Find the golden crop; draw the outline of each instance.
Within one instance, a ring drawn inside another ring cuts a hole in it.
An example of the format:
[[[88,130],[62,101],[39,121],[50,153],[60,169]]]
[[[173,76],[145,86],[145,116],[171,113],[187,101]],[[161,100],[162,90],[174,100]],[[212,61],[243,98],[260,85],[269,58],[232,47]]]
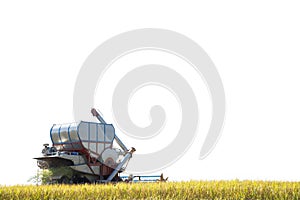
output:
[[[225,199],[231,200],[242,199],[262,199],[279,200],[286,199],[290,200],[295,199],[300,199],[300,182],[258,181],[241,181],[236,180],[232,181],[201,181],[179,182],[136,183],[101,184],[79,185],[53,185],[31,186],[0,186],[0,199],[68,199],[150,199]]]

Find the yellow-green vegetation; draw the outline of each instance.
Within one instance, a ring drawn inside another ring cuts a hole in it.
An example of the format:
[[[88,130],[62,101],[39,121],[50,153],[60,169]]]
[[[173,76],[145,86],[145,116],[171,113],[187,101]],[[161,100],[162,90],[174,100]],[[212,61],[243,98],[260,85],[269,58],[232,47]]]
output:
[[[235,180],[233,181],[201,181],[179,182],[167,182],[145,183],[129,183],[86,185],[53,185],[31,186],[0,186],[0,199],[68,199],[151,199],[229,199],[252,199],[277,200],[288,199],[300,199],[300,182],[258,181],[241,181]]]

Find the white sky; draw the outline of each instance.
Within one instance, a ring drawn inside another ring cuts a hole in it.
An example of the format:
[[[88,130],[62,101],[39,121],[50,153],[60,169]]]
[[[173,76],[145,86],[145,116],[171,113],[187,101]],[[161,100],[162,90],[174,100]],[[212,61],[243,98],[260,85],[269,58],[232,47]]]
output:
[[[201,145],[209,123],[211,112],[208,108],[211,104],[202,80],[188,71],[182,73],[188,77],[192,85],[199,84],[201,89],[195,94],[199,101],[201,122],[198,135],[191,148],[180,160],[162,171],[173,180],[206,179],[253,179],[300,180],[299,144],[300,138],[299,122],[300,118],[300,58],[300,3],[296,1],[253,1],[245,3],[240,1],[193,1],[182,3],[152,0],[148,4],[138,1],[122,2],[112,1],[108,3],[73,1],[52,1],[47,3],[40,1],[12,1],[0,3],[0,89],[1,93],[0,114],[1,123],[0,144],[1,159],[0,172],[0,184],[24,184],[37,170],[36,163],[32,158],[40,153],[43,143],[50,142],[49,131],[53,123],[62,123],[73,122],[73,90],[77,75],[86,57],[100,44],[114,35],[134,29],[151,27],[169,29],[183,34],[195,41],[207,52],[216,65],[224,84],[226,96],[226,119],[222,136],[213,152],[205,160],[198,160]],[[166,106],[168,121],[164,134],[170,134],[179,127],[175,124],[181,119],[176,117],[181,112],[172,95],[160,88],[149,87],[133,96],[129,109],[130,115],[137,124],[145,125],[149,123],[147,111],[141,102],[151,105],[147,94],[159,94],[155,100]],[[109,104],[109,95],[103,97],[97,92],[95,106],[104,114],[106,121],[114,123],[109,106],[103,108],[103,104]],[[149,143],[132,140],[118,131],[118,134],[128,146],[136,146],[137,150],[144,153],[149,151]],[[149,57],[161,62],[174,63],[176,69],[176,58],[169,58],[165,55],[150,52]],[[158,144],[153,149],[162,148],[169,143],[166,138],[175,136],[161,135]],[[119,65],[126,65],[126,59],[139,63],[146,54],[120,60]],[[120,73],[110,80],[112,84],[98,85],[108,92]],[[118,62],[106,76],[113,75],[113,70],[117,71]]]

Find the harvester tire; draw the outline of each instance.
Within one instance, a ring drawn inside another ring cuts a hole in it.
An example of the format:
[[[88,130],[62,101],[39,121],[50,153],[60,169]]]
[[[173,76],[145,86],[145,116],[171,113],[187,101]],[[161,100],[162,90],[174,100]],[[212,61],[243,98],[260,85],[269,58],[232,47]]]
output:
[[[61,176],[60,183],[63,184],[70,184],[70,179],[68,177],[64,176],[62,178]]]

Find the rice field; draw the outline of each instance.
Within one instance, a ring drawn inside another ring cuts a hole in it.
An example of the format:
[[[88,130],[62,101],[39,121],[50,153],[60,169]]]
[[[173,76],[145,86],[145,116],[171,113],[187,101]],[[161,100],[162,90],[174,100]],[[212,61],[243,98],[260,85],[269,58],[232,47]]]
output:
[[[261,199],[280,200],[284,199],[293,200],[300,199],[300,182],[259,181],[242,181],[234,180],[232,181],[200,181],[178,182],[135,183],[102,184],[92,185],[48,185],[36,186],[32,185],[28,186],[0,186],[0,199],[68,199],[151,199],[226,199],[230,200],[243,199]]]

